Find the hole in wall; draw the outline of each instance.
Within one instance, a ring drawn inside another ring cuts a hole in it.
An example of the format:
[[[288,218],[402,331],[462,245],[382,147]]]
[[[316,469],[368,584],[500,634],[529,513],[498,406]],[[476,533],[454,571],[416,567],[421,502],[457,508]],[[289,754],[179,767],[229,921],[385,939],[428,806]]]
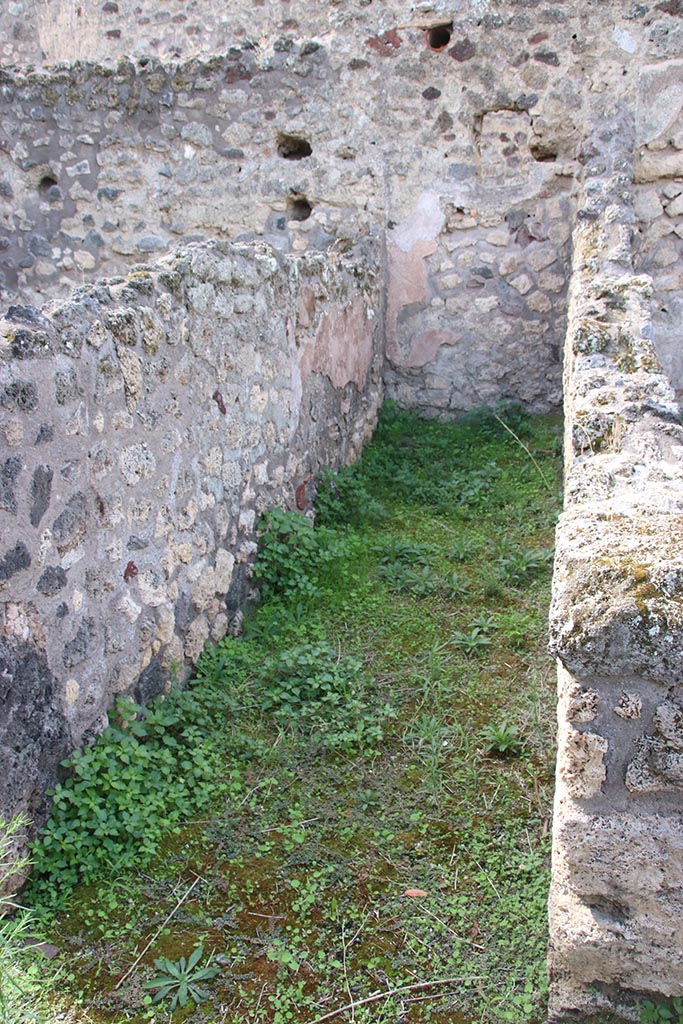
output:
[[[529,144],[529,150],[534,160],[538,162],[555,162],[557,158],[557,150],[552,146],[547,143],[536,141]]]
[[[299,160],[311,156],[312,150],[310,143],[303,137],[284,133],[280,133],[277,138],[277,149],[278,153],[282,158],[290,160]]]
[[[287,219],[291,221],[303,221],[308,219],[311,215],[313,208],[311,203],[301,194],[294,193],[287,198]]]
[[[52,187],[57,186],[57,180],[51,175],[45,175],[38,181],[38,191],[40,195],[46,196]]]
[[[436,51],[444,49],[449,43],[451,39],[453,28],[453,22],[434,26],[425,31],[425,38],[427,45],[431,50]]]

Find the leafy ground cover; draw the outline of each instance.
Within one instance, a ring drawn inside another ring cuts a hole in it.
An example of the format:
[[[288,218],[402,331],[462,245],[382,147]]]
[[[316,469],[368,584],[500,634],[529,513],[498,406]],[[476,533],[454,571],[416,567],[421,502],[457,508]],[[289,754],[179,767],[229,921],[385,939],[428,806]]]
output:
[[[244,634],[205,651],[195,681],[145,711],[123,701],[105,737],[73,760],[73,775],[55,794],[53,815],[36,846],[32,899],[48,938],[61,949],[62,989],[71,991],[84,1020],[98,1022],[200,1021],[206,1024],[321,1024],[329,1019],[367,1024],[501,1024],[537,1024],[545,1019],[546,908],[553,764],[554,679],[545,641],[554,522],[559,506],[559,425],[511,410],[478,413],[457,424],[425,420],[388,408],[361,463],[320,480],[315,528],[299,513],[272,512],[264,524],[259,561],[262,601],[245,622]]]

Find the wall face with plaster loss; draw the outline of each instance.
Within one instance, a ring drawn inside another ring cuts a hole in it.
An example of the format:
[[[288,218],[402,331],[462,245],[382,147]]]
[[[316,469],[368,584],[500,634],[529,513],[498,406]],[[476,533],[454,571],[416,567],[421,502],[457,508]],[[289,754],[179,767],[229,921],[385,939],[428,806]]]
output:
[[[284,262],[271,252],[211,243],[184,249],[163,263],[84,290],[47,315],[12,306],[0,326],[0,419],[7,443],[0,462],[0,587],[2,698],[0,706],[0,814],[23,807],[38,819],[59,760],[101,726],[114,693],[127,692],[144,702],[196,661],[207,639],[220,640],[249,590],[249,572],[259,514],[276,504],[293,505],[295,491],[323,465],[338,465],[355,459],[374,427],[380,397],[379,300],[372,269],[313,257]]]
[[[297,0],[216,5],[212,0],[85,0],[76,33],[54,31],[59,0],[9,0],[0,13],[3,57],[23,64],[64,58],[67,66],[0,70],[0,272],[3,303],[14,307],[1,325],[0,484],[2,640],[5,730],[23,741],[7,747],[21,800],[35,811],[59,756],[98,727],[114,689],[151,694],[164,684],[171,661],[192,662],[207,637],[220,637],[247,587],[256,516],[272,503],[288,503],[309,471],[356,456],[373,423],[382,393],[433,416],[509,399],[537,410],[559,409],[564,388],[567,418],[567,500],[558,535],[551,637],[560,662],[560,725],[551,922],[551,1021],[598,1021],[609,1011],[633,1021],[641,998],[681,994],[681,727],[680,517],[683,506],[683,444],[674,391],[683,389],[680,325],[683,312],[683,7],[680,0],[628,4],[498,0]]]
[[[683,942],[683,828],[680,815],[683,786],[683,692],[679,683],[683,648],[683,437],[679,407],[654,349],[653,282],[633,268],[633,115],[624,109],[605,112],[589,141],[593,154],[574,233],[574,260],[565,355],[566,483],[565,509],[558,527],[551,628],[552,644],[559,659],[559,731],[551,904],[551,1021],[600,1020],[614,1005],[626,1019],[638,1020],[640,999],[683,995],[683,969],[679,955]]]

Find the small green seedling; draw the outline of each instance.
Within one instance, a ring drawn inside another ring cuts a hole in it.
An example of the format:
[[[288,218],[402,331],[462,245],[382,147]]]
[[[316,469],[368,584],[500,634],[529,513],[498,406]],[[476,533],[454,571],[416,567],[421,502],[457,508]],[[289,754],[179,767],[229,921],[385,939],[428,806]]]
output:
[[[156,959],[154,963],[158,973],[153,979],[143,984],[144,988],[151,990],[158,989],[152,1001],[156,1003],[171,996],[170,1009],[172,1013],[178,1005],[183,1009],[191,998],[197,1005],[209,998],[209,993],[198,983],[210,980],[220,973],[219,968],[208,966],[197,968],[203,954],[203,947],[200,945],[195,949],[187,960],[184,956],[175,962],[163,957]]]
[[[505,757],[517,756],[522,751],[523,741],[519,736],[518,727],[504,720],[499,724],[489,724],[482,729],[482,737],[487,746],[487,753]]]

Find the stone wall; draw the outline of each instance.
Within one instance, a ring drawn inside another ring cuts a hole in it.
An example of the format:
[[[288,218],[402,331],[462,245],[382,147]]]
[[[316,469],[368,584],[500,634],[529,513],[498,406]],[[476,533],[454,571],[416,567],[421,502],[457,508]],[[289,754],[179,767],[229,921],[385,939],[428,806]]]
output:
[[[654,287],[653,315],[658,353],[668,374],[678,392],[683,391],[683,352],[680,342],[680,327],[683,316],[683,272],[681,261],[683,254],[683,61],[678,60],[644,67],[641,73],[636,110],[636,160],[635,173],[638,186],[635,197],[635,210],[639,223],[636,251],[636,269],[647,272],[652,278]],[[679,27],[678,42],[683,41],[683,36]]]
[[[3,73],[0,87],[0,260],[6,301],[41,303],[78,284],[121,272],[186,243],[219,236],[233,241],[263,239],[283,252],[345,251],[359,240],[386,236],[388,393],[400,402],[443,414],[491,401],[517,399],[538,410],[559,406],[574,184],[587,157],[582,148],[592,95],[613,91],[639,110],[638,142],[655,160],[670,162],[678,137],[650,93],[678,94],[672,57],[680,54],[681,30],[678,2],[582,4],[541,0],[438,0],[411,5],[401,0],[325,0],[253,5],[110,0],[76,5],[95,30],[74,32],[84,53],[109,63]],[[661,228],[675,226],[677,193],[658,205],[644,185],[642,263],[662,268],[659,334],[675,362],[672,325],[678,308],[671,288],[678,242]],[[8,60],[37,60],[35,22],[44,5],[37,0],[12,0],[0,13]],[[182,63],[160,64],[156,56],[176,54]],[[73,0],[48,0],[53,13]],[[645,157],[640,181],[649,182]]]
[[[592,151],[574,236],[574,258],[565,359],[566,472],[565,510],[559,523],[550,635],[559,660],[559,727],[551,911],[551,1021],[602,1020],[613,1006],[625,1020],[640,1020],[637,1003],[645,997],[683,996],[683,871],[683,830],[680,813],[683,784],[683,690],[680,685],[683,643],[683,428],[672,388],[653,347],[652,280],[633,268],[633,116],[622,109],[601,117],[588,143]]]
[[[7,64],[94,57],[99,63],[0,69],[0,265],[3,302],[13,305],[2,325],[0,494],[2,615],[0,713],[12,740],[0,769],[0,807],[12,768],[24,803],[37,815],[57,758],[100,726],[113,690],[148,696],[166,684],[173,663],[190,664],[206,638],[221,636],[246,587],[257,513],[274,502],[287,502],[318,465],[353,458],[374,421],[382,373],[387,395],[430,414],[455,412],[486,402],[514,399],[540,411],[560,407],[564,334],[567,506],[559,528],[551,636],[560,662],[560,729],[551,922],[552,1021],[601,1020],[612,1006],[630,1021],[642,996],[683,994],[680,806],[683,698],[680,692],[683,439],[672,386],[683,392],[680,322],[683,311],[683,6],[680,0],[638,3],[529,0],[289,0],[217,5],[211,0],[47,0],[49,25],[38,25],[42,0],[9,0],[0,12],[1,48]],[[71,302],[55,302],[81,285]]]
[[[388,389],[401,402],[443,412],[501,399],[519,399],[540,410],[559,406],[573,186],[586,103],[599,64],[598,27],[569,4],[489,10],[464,4],[385,5],[294,3],[267,44],[258,41],[274,5],[252,10],[251,36],[238,26],[223,55],[164,65],[148,57],[107,66],[79,65],[52,71],[5,71],[0,99],[0,262],[7,301],[43,302],[82,282],[117,273],[190,241],[216,236],[236,240],[260,238],[284,252],[345,250],[360,240],[387,235]],[[611,34],[606,44],[614,75],[635,60]],[[441,48],[426,26],[445,23],[449,42]]]
[[[339,465],[355,459],[374,428],[381,392],[380,308],[376,267],[314,257],[284,259],[266,248],[236,248],[217,242],[187,247],[161,263],[140,268],[123,278],[85,288],[49,313],[14,305],[0,323],[0,434],[5,442],[0,460],[0,625],[0,814],[25,809],[38,821],[59,760],[102,726],[114,693],[132,693],[142,702],[184,676],[208,640],[220,641],[248,591],[259,514],[276,504],[307,506],[307,483],[322,465]]]

